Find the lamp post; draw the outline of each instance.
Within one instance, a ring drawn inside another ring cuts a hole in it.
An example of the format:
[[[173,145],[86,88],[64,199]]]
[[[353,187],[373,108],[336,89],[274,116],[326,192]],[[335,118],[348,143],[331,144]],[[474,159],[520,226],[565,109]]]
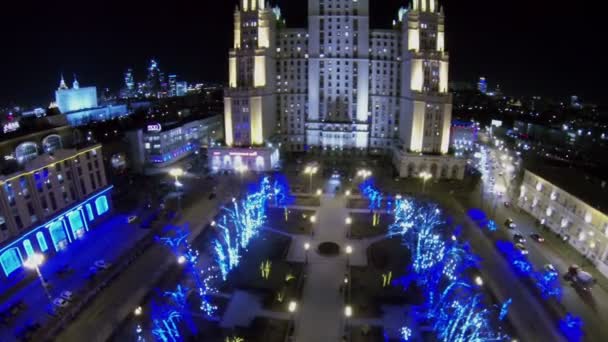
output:
[[[352,306],[350,305],[346,305],[344,309],[345,323],[345,333],[347,333],[348,335],[349,329],[349,320],[352,316],[353,312]],[[350,340],[350,336],[348,336],[347,340]]]
[[[310,243],[306,242],[304,245],[305,255],[305,264],[308,264],[308,256],[309,250],[311,246],[310,247]]]
[[[292,334],[292,327],[295,326],[295,313],[297,310],[297,302],[293,301],[290,301],[288,305],[288,310],[290,317],[289,323],[288,326],[287,333],[285,341],[290,341],[291,339],[290,338]]]
[[[248,171],[248,167],[245,165],[242,164],[235,168],[239,174],[240,178],[240,184],[241,188],[242,188],[244,181],[244,174]]]
[[[353,250],[353,248],[349,245],[347,246],[346,247],[346,261],[347,267],[350,266],[350,255],[352,254]]]
[[[48,285],[46,281],[42,275],[40,270],[40,266],[44,263],[44,255],[36,253],[29,257],[23,264],[26,268],[35,270],[42,286],[50,302],[52,302],[52,298],[50,294],[48,289]]]
[[[365,169],[360,169],[362,170],[358,170],[357,175],[358,176],[362,178],[364,180],[372,176],[372,171]]]
[[[420,179],[421,177],[423,181],[423,186],[422,191],[424,195],[425,192],[426,182],[433,177],[432,174],[426,171],[424,171],[419,174]]]
[[[318,172],[318,167],[316,166],[307,166],[304,171],[304,175],[305,174],[309,176],[309,193],[312,193],[312,176]]]
[[[184,185],[179,181],[179,177],[183,176],[185,174],[184,173],[183,169],[179,168],[174,168],[169,171],[170,176],[171,176],[175,178],[175,182],[174,183],[176,191],[178,198],[178,212],[181,212],[181,193],[178,189]]]

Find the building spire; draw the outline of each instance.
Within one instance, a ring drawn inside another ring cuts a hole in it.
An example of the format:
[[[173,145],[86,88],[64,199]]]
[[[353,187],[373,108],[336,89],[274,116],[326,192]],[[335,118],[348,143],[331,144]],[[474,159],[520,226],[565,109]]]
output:
[[[73,89],[79,89],[79,83],[77,79],[75,72],[73,75],[74,79],[73,84]]]
[[[69,89],[68,88],[64,78],[63,73],[61,75],[60,85],[59,86],[59,90]]]

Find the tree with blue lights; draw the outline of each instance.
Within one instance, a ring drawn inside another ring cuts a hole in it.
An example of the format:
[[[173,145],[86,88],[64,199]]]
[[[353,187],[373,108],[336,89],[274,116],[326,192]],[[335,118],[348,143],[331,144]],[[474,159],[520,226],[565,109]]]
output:
[[[369,178],[364,181],[359,187],[362,194],[368,199],[369,203],[368,207],[373,215],[373,226],[377,226],[379,222],[379,215],[378,211],[382,209],[383,194],[376,188],[373,179]]]
[[[179,342],[183,340],[178,325],[182,319],[182,315],[179,311],[167,306],[160,306],[152,305],[152,333],[156,340],[162,342]]]
[[[570,342],[578,342],[582,341],[584,333],[582,327],[583,329],[583,323],[580,317],[572,315],[571,313],[567,313],[565,317],[559,322],[559,326],[560,330],[566,339]]]
[[[546,300],[553,297],[558,301],[561,301],[562,293],[562,289],[561,284],[559,278],[559,274],[554,270],[541,270],[543,271],[533,273],[533,277],[535,284],[540,292],[542,297]]]

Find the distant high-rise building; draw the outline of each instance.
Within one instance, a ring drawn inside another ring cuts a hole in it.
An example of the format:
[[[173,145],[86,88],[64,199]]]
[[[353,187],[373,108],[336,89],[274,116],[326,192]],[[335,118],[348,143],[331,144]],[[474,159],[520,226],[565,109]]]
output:
[[[152,59],[148,68],[148,72],[146,82],[146,96],[153,97],[162,97],[163,89],[166,93],[166,82],[164,79],[164,75],[161,71],[156,60]]]
[[[480,77],[478,84],[478,90],[483,94],[487,94],[488,90],[488,86],[487,81],[485,77]]]
[[[575,95],[572,95],[570,99],[570,107],[576,109],[580,109],[583,107],[579,97]]]
[[[129,98],[135,95],[136,91],[135,87],[135,83],[133,70],[134,69],[130,68],[125,72],[124,78],[126,94],[127,92]]]
[[[176,82],[176,91],[175,96],[184,96],[186,95],[188,90],[188,86],[187,82],[183,81],[178,81],[180,82]]]
[[[445,49],[445,17],[436,0],[413,0],[409,8],[401,8],[392,30],[371,29],[369,23],[369,0],[348,1],[338,0],[308,0],[308,28],[285,28],[279,8],[268,8],[266,0],[240,0],[234,14],[234,42],[229,54],[229,85],[225,95],[225,136],[227,145],[244,147],[264,144],[271,138],[280,142],[283,148],[292,151],[317,150],[350,153],[396,153],[395,161],[402,165],[427,168],[432,162],[417,157],[422,153],[440,157],[448,153],[452,111],[452,97],[448,90],[449,56]],[[434,160],[436,170],[441,162]],[[464,168],[455,173],[460,177]]]
[[[168,76],[169,90],[169,95],[170,97],[174,97],[177,96],[177,76],[173,74]]]

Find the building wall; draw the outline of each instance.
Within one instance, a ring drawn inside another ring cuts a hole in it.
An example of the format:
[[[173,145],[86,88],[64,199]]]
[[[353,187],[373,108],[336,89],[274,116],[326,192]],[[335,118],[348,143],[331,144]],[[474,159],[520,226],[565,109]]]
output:
[[[403,152],[398,152],[393,155],[393,162],[396,166],[400,177],[407,178],[418,178],[421,172],[430,172],[434,180],[448,179],[457,180],[461,180],[465,178],[466,164],[466,159],[458,158],[450,156],[433,156],[407,153]]]
[[[569,238],[569,243],[581,253],[593,260],[599,270],[608,276],[608,215],[597,210],[593,207],[534,173],[526,169],[518,201],[518,206],[530,214],[555,232]]]
[[[284,28],[278,10],[253,6],[252,1],[241,1],[234,14],[234,47],[229,54],[229,87],[226,93],[226,141],[228,146],[251,146],[266,142],[271,136],[279,141],[284,149],[291,151],[315,150],[334,151],[353,150],[377,153],[391,153],[394,149],[433,154],[446,154],[449,150],[452,98],[448,91],[449,57],[445,50],[445,21],[443,12],[434,0],[414,0],[409,10],[401,9],[398,14],[399,19],[391,30],[372,30],[369,24],[369,0],[308,0],[308,28]],[[270,109],[274,98],[276,102],[276,127],[272,127],[275,119],[264,110],[257,110],[260,96]],[[264,117],[262,141],[256,135],[261,125],[253,120]],[[275,66],[268,64],[272,60],[277,61]]]
[[[96,87],[82,87],[84,88],[64,89],[60,89],[55,92],[56,103],[61,113],[67,113],[69,112],[98,107]]]

